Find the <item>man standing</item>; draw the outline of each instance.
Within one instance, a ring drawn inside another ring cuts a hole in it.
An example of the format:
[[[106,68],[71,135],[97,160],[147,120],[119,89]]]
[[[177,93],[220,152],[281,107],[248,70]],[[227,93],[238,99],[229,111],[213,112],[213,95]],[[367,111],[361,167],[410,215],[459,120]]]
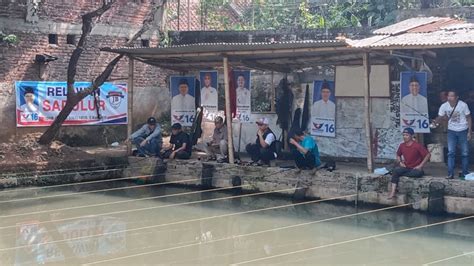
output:
[[[172,101],[171,105],[173,110],[190,111],[194,111],[195,109],[195,101],[194,97],[188,94],[189,89],[189,85],[186,79],[182,79],[179,84],[179,94],[174,96],[172,99]]]
[[[130,140],[133,144],[135,144],[138,150],[138,156],[142,157],[151,156],[155,156],[159,157],[162,144],[161,127],[157,123],[155,117],[151,117],[147,119],[147,124],[143,125],[142,127],[131,135]]]
[[[407,95],[402,98],[402,103],[405,108],[406,106],[406,113],[426,113],[428,110],[428,106],[426,97],[420,94],[420,84],[416,77],[414,75],[410,80],[409,86],[410,94]]]
[[[252,144],[248,144],[246,148],[247,153],[251,156],[253,163],[258,164],[262,164],[269,165],[271,160],[276,159],[276,150],[275,143],[276,139],[275,135],[269,127],[269,122],[267,118],[260,118],[256,123],[258,127],[256,143]]]
[[[182,131],[182,127],[180,123],[176,123],[172,125],[172,135],[170,139],[171,149],[167,150],[164,154],[163,158],[176,159],[188,159],[191,157],[192,147],[188,134]]]
[[[213,131],[212,141],[208,143],[208,150],[211,157],[217,157],[218,162],[219,161],[224,161],[228,153],[228,140],[227,129],[225,125],[222,117],[218,116],[219,117],[216,117],[214,122],[215,126],[214,133]]]
[[[472,123],[470,111],[468,106],[465,102],[461,101],[455,91],[448,91],[448,101],[440,106],[438,116],[435,120],[438,124],[442,121],[448,121],[448,131],[447,135],[448,141],[448,179],[453,179],[454,177],[456,146],[459,145],[461,149],[462,165],[462,175],[464,176],[469,173],[469,145],[468,141],[471,140]]]
[[[218,99],[217,96],[217,92],[216,88],[212,87],[212,78],[210,73],[206,73],[204,76],[204,87],[201,88],[201,105],[207,109],[213,109],[217,108]]]
[[[313,137],[304,134],[303,130],[296,130],[293,134],[289,141],[290,144],[294,145],[295,149],[292,149],[292,153],[297,167],[303,170],[307,170],[312,169],[321,165],[319,150],[317,145]]]
[[[318,118],[328,119],[332,119],[331,120],[335,118],[335,107],[336,109],[335,103],[330,100],[331,94],[331,90],[328,82],[323,82],[322,86],[321,87],[321,100],[314,102],[312,109],[312,115]]]
[[[389,200],[395,198],[397,186],[398,186],[399,179],[401,176],[414,177],[422,177],[424,174],[423,168],[425,164],[430,160],[431,155],[425,147],[418,143],[413,140],[414,130],[411,128],[407,128],[403,130],[403,141],[400,145],[397,152],[397,161],[399,166],[395,168],[392,172],[391,185],[391,191],[389,196]]]

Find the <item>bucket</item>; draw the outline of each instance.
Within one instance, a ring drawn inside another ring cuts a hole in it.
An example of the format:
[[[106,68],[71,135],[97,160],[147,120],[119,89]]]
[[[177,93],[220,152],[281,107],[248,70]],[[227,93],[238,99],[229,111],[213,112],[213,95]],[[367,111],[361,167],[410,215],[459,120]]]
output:
[[[442,144],[440,143],[437,143],[433,144],[428,144],[428,150],[431,154],[430,162],[437,162],[439,163],[444,162],[444,155],[443,150],[444,148]]]

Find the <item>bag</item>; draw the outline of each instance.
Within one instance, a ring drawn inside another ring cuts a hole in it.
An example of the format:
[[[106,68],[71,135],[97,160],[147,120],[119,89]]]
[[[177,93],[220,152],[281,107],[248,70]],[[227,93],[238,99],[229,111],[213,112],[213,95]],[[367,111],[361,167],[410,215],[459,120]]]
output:
[[[283,143],[281,140],[282,137],[281,134],[279,139],[274,141],[275,143],[275,151],[277,155],[277,158],[280,158],[282,154],[283,148],[284,150]]]

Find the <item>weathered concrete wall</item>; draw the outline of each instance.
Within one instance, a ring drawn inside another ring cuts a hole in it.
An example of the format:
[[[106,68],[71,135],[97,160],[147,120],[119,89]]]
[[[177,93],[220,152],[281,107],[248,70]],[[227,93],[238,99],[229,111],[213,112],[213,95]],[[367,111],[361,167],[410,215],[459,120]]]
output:
[[[240,177],[242,185],[250,185],[244,189],[263,191],[269,191],[290,189],[279,193],[292,196],[297,185],[307,188],[305,196],[311,198],[331,199],[336,198],[341,201],[354,201],[357,195],[360,202],[388,205],[398,205],[407,204],[411,208],[424,211],[428,210],[430,204],[429,199],[433,202],[433,195],[430,191],[430,184],[444,186],[444,209],[450,213],[470,215],[474,213],[474,182],[458,180],[448,180],[440,178],[426,177],[417,179],[402,177],[400,182],[399,191],[396,200],[387,200],[390,178],[386,176],[378,176],[355,171],[350,167],[332,172],[328,172],[324,170],[316,171],[301,171],[294,169],[285,169],[273,167],[266,168],[260,167],[245,167],[226,164],[204,163],[197,161],[172,161],[167,164],[165,180],[170,181],[197,179],[199,180],[185,182],[186,184],[195,185],[209,184],[215,187],[226,187],[233,186],[233,178]],[[207,183],[206,179],[211,179],[212,182]]]

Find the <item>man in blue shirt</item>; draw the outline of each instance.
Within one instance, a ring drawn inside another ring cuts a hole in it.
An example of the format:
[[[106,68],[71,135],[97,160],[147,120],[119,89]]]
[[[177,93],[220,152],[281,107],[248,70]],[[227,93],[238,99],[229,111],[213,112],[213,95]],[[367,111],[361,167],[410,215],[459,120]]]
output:
[[[147,119],[147,124],[144,125],[138,130],[131,135],[130,141],[137,146],[138,151],[137,155],[140,157],[155,156],[159,157],[162,146],[161,127],[157,123],[155,117],[151,117]]]
[[[315,141],[311,136],[307,136],[302,130],[296,130],[292,135],[289,141],[290,144],[293,145],[292,149],[292,153],[296,164],[298,168],[305,170],[312,169],[321,165],[319,150],[317,145]]]

